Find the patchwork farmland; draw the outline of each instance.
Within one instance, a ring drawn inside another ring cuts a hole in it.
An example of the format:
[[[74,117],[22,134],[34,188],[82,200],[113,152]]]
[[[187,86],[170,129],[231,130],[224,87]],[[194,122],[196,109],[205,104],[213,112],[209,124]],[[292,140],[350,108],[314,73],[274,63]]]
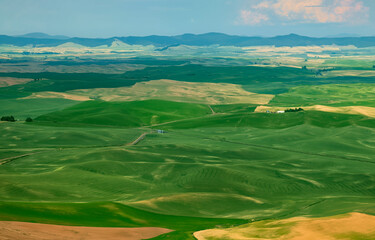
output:
[[[134,49],[132,53],[119,52],[120,46],[84,47],[77,45],[34,48],[41,54],[26,57],[17,53],[7,54],[10,50],[28,48],[11,46],[0,48],[0,56],[11,56],[0,65],[0,114],[3,118],[12,116],[16,121],[0,121],[0,226],[10,238],[18,238],[17,232],[40,228],[47,224],[58,234],[65,229],[85,234],[91,229],[98,234],[115,229],[125,235],[156,239],[299,239],[311,239],[306,234],[317,239],[373,239],[375,235],[374,223],[375,207],[375,104],[373,47],[365,51],[361,48],[334,47],[335,54],[331,54],[333,47],[236,47],[236,54],[230,46],[183,47],[177,46],[163,52],[148,46],[125,46]],[[67,47],[71,50],[49,56],[47,60],[40,59],[44,51],[59,51]],[[38,231],[39,236],[49,237],[48,233]],[[301,107],[300,111],[284,111]],[[199,53],[209,52],[202,58]],[[345,226],[336,231],[337,226]]]

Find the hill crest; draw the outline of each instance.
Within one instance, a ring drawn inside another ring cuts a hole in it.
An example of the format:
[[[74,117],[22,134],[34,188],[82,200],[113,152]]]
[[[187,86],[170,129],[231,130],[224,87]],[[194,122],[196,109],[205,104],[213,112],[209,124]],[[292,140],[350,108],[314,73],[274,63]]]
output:
[[[195,46],[207,46],[211,45],[232,46],[242,47],[251,46],[278,46],[276,47],[287,46],[291,47],[298,46],[313,46],[332,45],[345,46],[352,45],[358,47],[370,47],[375,46],[375,37],[341,37],[329,38],[325,37],[321,38],[303,36],[295,34],[284,35],[272,37],[257,37],[229,35],[221,33],[187,34],[172,36],[161,36],[155,35],[140,37],[134,36],[103,38],[63,38],[60,36],[52,36],[40,33],[28,34],[21,36],[14,36],[0,35],[0,44],[8,44],[18,46],[32,45],[45,46],[57,46],[67,42],[71,42],[89,47],[94,47],[102,45],[106,45],[110,46],[115,40],[120,41],[129,45],[153,45],[157,47],[164,47],[180,45]]]

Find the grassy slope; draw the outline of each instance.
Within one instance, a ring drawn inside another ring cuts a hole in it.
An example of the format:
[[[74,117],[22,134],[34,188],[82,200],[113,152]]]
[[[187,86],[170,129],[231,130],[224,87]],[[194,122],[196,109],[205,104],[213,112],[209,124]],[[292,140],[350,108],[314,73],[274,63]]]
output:
[[[277,106],[310,106],[315,105],[340,106],[366,106],[375,107],[375,84],[370,84],[360,83],[358,84],[333,84],[313,86],[301,86],[290,89],[289,92],[277,95],[270,103],[270,105]]]
[[[222,105],[211,105],[212,109],[216,112],[214,113],[237,113],[241,112],[246,113],[254,112],[255,108],[256,110],[256,105],[246,104],[224,104]]]
[[[5,149],[9,150],[13,149],[54,148],[85,147],[92,147],[115,146],[122,145],[131,142],[144,132],[144,130],[138,129],[124,129],[102,128],[97,127],[93,128],[86,127],[84,128],[55,127],[45,126],[41,126],[30,123],[25,124],[15,123],[2,123],[0,126],[0,130],[2,137],[0,140],[0,149]],[[1,152],[0,154],[0,158],[4,158]]]
[[[185,217],[158,214],[137,209],[119,203],[107,202],[79,203],[35,203],[13,202],[0,202],[1,215],[0,220],[11,220],[46,223],[66,225],[86,226],[107,227],[165,227],[181,231],[204,229],[210,227],[217,225],[226,225],[246,223],[246,220],[225,219]]]
[[[8,76],[20,78],[24,78],[25,77],[34,79],[35,78],[47,79],[48,80],[37,81],[33,81],[26,84],[18,85],[0,89],[0,98],[8,98],[9,92],[13,92],[13,95],[18,97],[30,95],[32,92],[47,91],[51,91],[62,92],[75,89],[98,88],[130,86],[138,82],[143,80],[142,78],[138,79],[127,79],[121,74],[110,74],[88,73],[63,73],[43,72],[38,73],[0,73],[0,76]]]
[[[153,80],[147,82],[137,83],[131,87],[115,88],[106,88],[86,89],[72,90],[65,93],[75,96],[97,99],[108,101],[136,101],[153,99],[157,99],[171,101],[196,103],[207,104],[234,104],[238,103],[267,104],[273,97],[273,95],[268,95],[251,93],[243,90],[241,85],[230,84],[226,83],[209,83],[201,82],[197,83],[167,80]],[[51,92],[40,92],[31,97],[47,97],[51,95]],[[55,97],[61,97],[56,93]]]
[[[237,221],[190,219],[180,216],[222,217],[231,218],[282,218],[301,215],[322,216],[338,214],[356,210],[375,214],[375,206],[373,202],[375,180],[373,172],[374,140],[374,120],[359,116],[314,112],[296,113],[279,115],[267,114],[248,114],[244,106],[211,106],[219,112],[237,112],[233,114],[206,116],[211,110],[201,105],[158,104],[154,101],[130,103],[123,111],[124,103],[113,103],[89,102],[43,116],[40,120],[61,121],[61,126],[75,123],[111,124],[121,126],[132,126],[202,116],[200,119],[182,121],[159,127],[171,131],[166,134],[150,134],[137,146],[118,146],[123,142],[128,142],[139,134],[139,130],[108,128],[57,128],[33,125],[2,124],[2,141],[1,158],[18,155],[28,151],[37,151],[37,154],[20,158],[0,166],[0,216],[4,220],[37,221],[74,225],[80,222],[100,226],[160,226],[176,229],[178,224],[189,223],[175,232],[156,239],[180,239],[189,238],[192,231],[224,223],[238,224]],[[52,76],[54,84],[38,82],[27,85],[25,92],[18,93],[19,87],[3,89],[0,93],[9,98],[10,92],[22,96],[38,89],[45,90],[65,91],[82,87],[114,86],[135,83],[131,81],[167,78],[185,81],[203,81],[234,82],[247,85],[249,91],[278,92],[299,84],[324,83],[297,69],[279,68],[275,70],[256,68],[212,68],[191,65],[182,67],[151,68],[126,74],[115,81],[104,81],[99,78],[109,76],[79,75],[88,78],[78,82],[78,75]],[[141,209],[159,213],[152,214],[107,201],[121,201]],[[67,203],[36,203],[39,201],[64,202],[89,202],[106,201],[102,203],[79,204]],[[331,81],[353,82],[367,79],[337,78]],[[175,218],[164,217],[160,213],[180,215]],[[158,120],[152,119],[154,115],[160,116]],[[27,200],[34,203],[21,203]],[[91,83],[84,82],[93,78]]]
[[[63,110],[38,117],[34,120],[41,122],[52,122],[68,124],[85,124],[106,125],[132,127],[155,124],[188,118],[198,117],[206,115],[211,113],[211,110],[205,105],[189,103],[183,103],[158,100],[148,100],[144,101],[124,102],[113,102],[91,101],[85,102]]]
[[[131,71],[121,74],[74,73],[52,73],[48,72],[36,73],[0,73],[0,76],[8,77],[27,78],[42,78],[48,80],[29,83],[0,89],[0,98],[8,98],[9,92],[14,96],[21,97],[29,95],[33,92],[46,91],[51,91],[62,92],[77,89],[102,88],[131,86],[138,82],[162,79],[171,79],[179,81],[196,82],[230,83],[243,85],[244,89],[251,92],[272,94],[286,92],[291,87],[303,85],[315,85],[320,84],[335,83],[339,84],[344,83],[374,82],[374,79],[370,77],[340,77],[328,78],[316,77],[315,73],[310,71],[305,71],[296,68],[278,67],[260,67],[238,66],[240,67],[227,66],[213,67],[190,64],[192,65],[157,67],[149,67],[141,70]]]
[[[338,77],[336,78],[322,78],[316,77],[314,72],[301,70],[297,68],[279,67],[260,67],[244,66],[236,67],[230,66],[210,67],[198,65],[186,65],[182,66],[172,66],[161,69],[159,68],[150,68],[129,72],[123,76],[127,79],[140,79],[142,78],[146,80],[165,79],[171,79],[180,81],[195,82],[205,82],[228,83],[239,84],[243,86],[245,90],[252,92],[261,93],[273,94],[287,91],[291,87],[303,85],[311,85],[333,83],[375,82],[373,78]]]
[[[186,185],[188,189],[196,189],[194,194],[173,195],[161,198],[154,198],[149,202],[141,202],[135,206],[151,210],[165,211],[169,210],[177,213],[183,209],[188,213],[203,214],[198,209],[204,209],[205,214],[212,212],[232,216],[251,216],[251,218],[297,216],[306,214],[316,216],[332,215],[357,210],[374,214],[374,205],[370,199],[375,189],[370,184],[375,180],[371,170],[375,162],[372,160],[374,130],[366,128],[349,126],[341,128],[320,128],[307,125],[302,125],[286,129],[222,128],[195,129],[174,131],[155,139],[147,138],[141,145],[152,147],[156,143],[158,148],[166,144],[178,154],[186,156],[177,162],[193,158],[193,162],[206,163],[202,165],[192,166],[182,172],[180,183]],[[232,195],[234,193],[249,196],[264,202],[263,204],[255,204]],[[201,148],[209,149],[201,152],[200,157],[194,157]],[[181,145],[192,147],[188,149],[179,147]]]
[[[34,203],[12,202],[0,202],[0,220],[5,221],[10,221],[14,220],[19,221],[44,223],[64,225],[89,226],[98,227],[162,227],[171,229],[176,231],[157,237],[157,239],[193,239],[191,234],[195,231],[219,226],[228,227],[235,225],[244,224],[247,220],[210,218],[186,217],[158,214],[137,209],[117,203],[109,202],[83,203]]]
[[[240,127],[227,123],[220,118],[227,115],[212,116],[207,119],[219,117],[215,128],[203,128],[200,124],[192,125],[186,130],[175,130],[171,128],[167,134],[150,134],[136,146],[119,146],[123,138],[127,143],[142,131],[130,129],[102,128],[57,128],[27,124],[4,123],[0,126],[4,135],[3,144],[13,144],[2,151],[5,157],[27,150],[44,150],[36,154],[17,159],[0,167],[0,213],[4,220],[35,221],[74,225],[81,223],[106,226],[161,226],[179,230],[156,239],[189,239],[193,231],[208,228],[224,223],[236,224],[235,221],[216,220],[212,222],[197,218],[192,221],[180,216],[238,218],[261,220],[267,218],[283,218],[302,215],[323,216],[359,211],[375,214],[373,199],[375,179],[373,173],[374,129],[354,126],[346,122],[354,123],[340,115],[317,115],[313,112],[280,115],[264,114],[232,114],[240,116],[258,117]],[[287,126],[294,118],[313,119],[320,127],[304,124],[279,129],[281,123]],[[144,211],[134,213],[132,209],[107,202],[120,201]],[[160,215],[149,215],[145,211],[178,216],[166,220]],[[190,222],[182,229],[174,228],[179,222]],[[92,202],[87,205],[56,202]],[[253,122],[263,123],[257,128],[251,127]],[[55,202],[42,204],[37,201]],[[63,143],[69,143],[60,150]],[[269,122],[262,119],[270,117]],[[104,201],[108,203],[91,203]]]
[[[162,128],[167,129],[187,129],[199,127],[250,127],[266,129],[273,129],[286,128],[299,125],[306,124],[325,128],[330,127],[341,127],[353,125],[359,125],[374,128],[375,126],[375,119],[358,115],[354,115],[333,113],[314,111],[305,111],[303,112],[279,114],[255,113],[241,113],[225,114],[212,116],[190,120],[184,120],[163,125]]]
[[[372,173],[373,165],[371,157],[375,154],[373,148],[374,130],[362,127],[322,128],[302,125],[286,129],[226,128],[202,128],[174,131],[164,134],[151,134],[136,146],[91,147],[82,143],[83,137],[71,138],[71,144],[75,144],[76,148],[51,149],[32,155],[17,159],[0,167],[0,191],[1,201],[33,201],[72,202],[119,201],[147,210],[167,214],[186,216],[244,218],[256,218],[294,216],[306,214],[316,216],[338,214],[358,210],[370,213],[375,211],[372,199],[375,179]],[[48,146],[43,140],[50,135],[34,132],[34,149]],[[15,136],[19,138],[30,133],[10,129],[9,136]],[[108,129],[107,131],[119,131],[116,129]],[[21,146],[12,150],[22,150]],[[36,128],[49,128],[32,125]]]
[[[6,116],[13,115],[17,119],[24,120],[28,117],[34,118],[40,115],[64,109],[64,108],[72,106],[80,102],[64,99],[0,99],[0,116]]]

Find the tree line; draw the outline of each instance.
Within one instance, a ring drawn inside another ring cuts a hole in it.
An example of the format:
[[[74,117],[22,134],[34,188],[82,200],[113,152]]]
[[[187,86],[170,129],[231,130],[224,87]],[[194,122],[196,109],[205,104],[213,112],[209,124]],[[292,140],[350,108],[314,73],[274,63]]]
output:
[[[285,112],[297,112],[304,111],[304,109],[300,108],[295,108],[293,109],[286,109]]]
[[[0,120],[1,121],[16,122],[17,120],[13,117],[15,116],[2,116]],[[33,121],[31,117],[27,117],[25,120],[25,122],[31,122]]]

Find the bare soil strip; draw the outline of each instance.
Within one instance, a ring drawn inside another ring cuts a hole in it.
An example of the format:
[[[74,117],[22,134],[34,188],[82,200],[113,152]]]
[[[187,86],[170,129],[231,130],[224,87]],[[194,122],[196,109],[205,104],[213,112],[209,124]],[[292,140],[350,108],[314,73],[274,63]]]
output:
[[[141,101],[151,99],[159,99],[171,101],[196,103],[205,104],[233,104],[237,103],[260,104],[267,104],[275,95],[267,94],[259,94],[246,91],[240,85],[224,83],[199,83],[185,82],[164,79],[160,80],[154,80],[147,82],[137,83],[130,87],[106,88],[84,89],[78,89],[65,92],[54,92],[48,91],[35,93],[22,99],[45,98],[59,98],[80,101],[86,101],[96,99],[100,99],[106,101]]]
[[[20,99],[26,99],[45,98],[58,98],[71,100],[78,101],[87,101],[92,100],[87,96],[83,96],[72,94],[61,92],[54,92],[49,91],[45,92],[42,92],[32,93],[32,95]]]
[[[0,240],[52,240],[101,240],[105,239],[118,240],[137,240],[153,238],[162,234],[173,231],[168,229],[152,227],[136,228],[121,228],[87,227],[67,226],[33,223],[20,222],[0,221]]]
[[[23,84],[29,82],[34,80],[32,79],[20,78],[4,77],[0,77],[0,87],[8,87],[14,85]]]
[[[212,109],[211,105],[208,105],[208,106],[210,109],[212,113],[212,115],[215,115],[217,113]]]
[[[139,142],[145,138],[148,133],[144,133],[140,135],[137,139],[130,143],[125,144],[127,145],[135,145],[139,143]]]
[[[211,229],[195,232],[194,235],[198,240],[219,239],[248,240],[305,240],[324,240],[347,239],[375,239],[375,216],[358,213],[353,213],[349,214],[331,217],[317,218],[294,217],[289,219],[256,222],[232,228],[218,229]]]
[[[320,105],[315,105],[313,106],[299,106],[297,107],[301,107],[306,110],[313,110],[318,111],[329,112],[347,114],[352,114],[368,116],[368,117],[375,118],[375,108],[373,107],[361,106],[354,106],[336,107]],[[256,112],[264,112],[268,111],[275,112],[280,110],[284,110],[290,108],[295,108],[293,107],[283,107],[263,106],[258,106],[255,111]]]
[[[32,152],[34,153],[29,153],[21,155],[10,157],[2,159],[0,159],[0,165],[3,165],[17,159],[28,156],[39,153],[41,152]]]

